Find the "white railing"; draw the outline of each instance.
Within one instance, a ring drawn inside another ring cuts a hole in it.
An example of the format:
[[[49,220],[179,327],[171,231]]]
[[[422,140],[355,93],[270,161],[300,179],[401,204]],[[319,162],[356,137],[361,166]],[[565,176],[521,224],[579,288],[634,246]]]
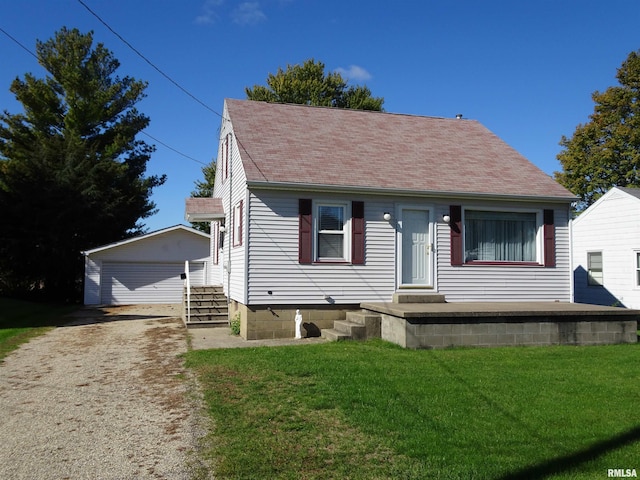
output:
[[[191,307],[190,302],[190,273],[189,262],[185,260],[185,277],[186,299],[186,323],[190,322]]]

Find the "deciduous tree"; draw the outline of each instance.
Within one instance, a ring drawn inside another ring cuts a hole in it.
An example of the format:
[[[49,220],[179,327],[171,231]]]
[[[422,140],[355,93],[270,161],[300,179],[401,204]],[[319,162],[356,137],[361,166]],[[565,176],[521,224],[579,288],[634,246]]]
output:
[[[365,86],[349,86],[339,73],[335,72],[325,73],[325,64],[309,59],[301,65],[288,65],[285,71],[279,67],[276,74],[269,74],[267,78],[267,86],[257,85],[245,88],[247,99],[275,103],[286,103],[381,111],[384,100],[382,97],[373,97],[370,90]]]
[[[592,96],[595,106],[588,123],[577,126],[572,138],[562,137],[560,144],[563,148],[557,157],[563,168],[563,172],[555,172],[555,179],[581,198],[577,210],[583,210],[614,186],[640,187],[640,51],[631,52],[618,70],[616,75],[619,85],[610,87],[603,92],[594,92]]]

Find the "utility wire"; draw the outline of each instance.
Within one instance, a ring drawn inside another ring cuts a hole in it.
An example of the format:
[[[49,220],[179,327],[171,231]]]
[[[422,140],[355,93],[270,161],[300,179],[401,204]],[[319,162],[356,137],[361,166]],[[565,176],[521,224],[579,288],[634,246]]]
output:
[[[203,162],[183,153],[160,140],[156,138],[144,131],[141,131],[141,133],[147,136],[165,147],[170,150],[186,158],[202,165],[209,165]],[[34,53],[27,47],[3,29],[0,26],[0,31],[18,45],[29,54],[37,60],[39,60],[36,54]]]
[[[180,90],[206,109],[218,116],[224,121],[228,121],[229,120],[217,111],[209,106],[187,90],[165,73],[119,34],[96,13],[82,0],[77,1],[101,23],[119,39],[148,64]],[[266,180],[267,178],[265,175],[251,156],[238,137],[234,135],[238,144],[238,146],[244,150],[250,160]],[[203,163],[198,161],[196,162]]]
[[[3,29],[0,26],[0,31],[18,45],[37,60],[39,60],[38,59],[37,55],[33,53],[30,49],[25,46],[20,42]]]
[[[187,155],[179,151],[163,142],[144,131],[141,131],[143,134],[167,148],[184,157],[195,162],[205,166],[209,164],[207,164],[201,161]]]
[[[96,13],[81,0],[77,1],[96,18],[110,31],[126,45],[147,63],[159,73],[183,92],[209,111],[222,118],[222,115],[192,94],[160,69],[127,41],[110,26]]]

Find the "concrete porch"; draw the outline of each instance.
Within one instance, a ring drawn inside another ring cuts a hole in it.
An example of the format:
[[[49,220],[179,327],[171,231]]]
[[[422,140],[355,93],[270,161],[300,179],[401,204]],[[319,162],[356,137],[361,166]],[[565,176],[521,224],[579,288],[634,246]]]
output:
[[[360,311],[347,312],[346,320],[335,321],[333,329],[322,329],[322,336],[330,340],[364,339],[378,337],[407,348],[443,348],[459,346],[488,347],[495,346],[592,345],[624,343],[636,343],[638,339],[637,331],[640,311],[584,304],[552,302],[467,302],[447,303],[442,294],[415,294],[395,293],[391,302],[374,302],[362,303]]]
[[[622,343],[636,343],[640,311],[583,304],[552,302],[518,302],[490,303],[470,302],[447,303],[443,300],[439,301],[427,295],[422,299],[394,298],[394,302],[368,303],[361,304],[363,311],[379,314],[381,338],[408,348],[443,348],[455,346],[475,346],[479,347],[519,345],[596,345]]]

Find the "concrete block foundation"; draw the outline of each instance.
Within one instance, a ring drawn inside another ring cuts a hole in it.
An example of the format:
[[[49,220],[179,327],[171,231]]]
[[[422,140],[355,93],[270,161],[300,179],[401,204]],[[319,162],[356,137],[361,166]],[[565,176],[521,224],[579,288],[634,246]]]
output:
[[[502,346],[582,345],[598,345],[637,342],[637,320],[612,320],[595,319],[569,320],[563,318],[548,319],[524,318],[511,319],[506,322],[504,318],[482,319],[455,319],[456,323],[434,323],[417,318],[406,319],[387,314],[381,314],[381,334],[382,338],[407,348],[442,348],[462,346],[487,347]]]
[[[248,306],[232,300],[229,305],[229,317],[232,321],[235,317],[240,319],[240,336],[246,340],[257,340],[295,337],[295,312],[299,308],[303,318],[302,327],[302,337],[319,337],[322,329],[333,328],[333,321],[346,319],[346,312],[359,309],[359,305],[330,305],[326,306],[310,305],[290,306],[292,305]]]

